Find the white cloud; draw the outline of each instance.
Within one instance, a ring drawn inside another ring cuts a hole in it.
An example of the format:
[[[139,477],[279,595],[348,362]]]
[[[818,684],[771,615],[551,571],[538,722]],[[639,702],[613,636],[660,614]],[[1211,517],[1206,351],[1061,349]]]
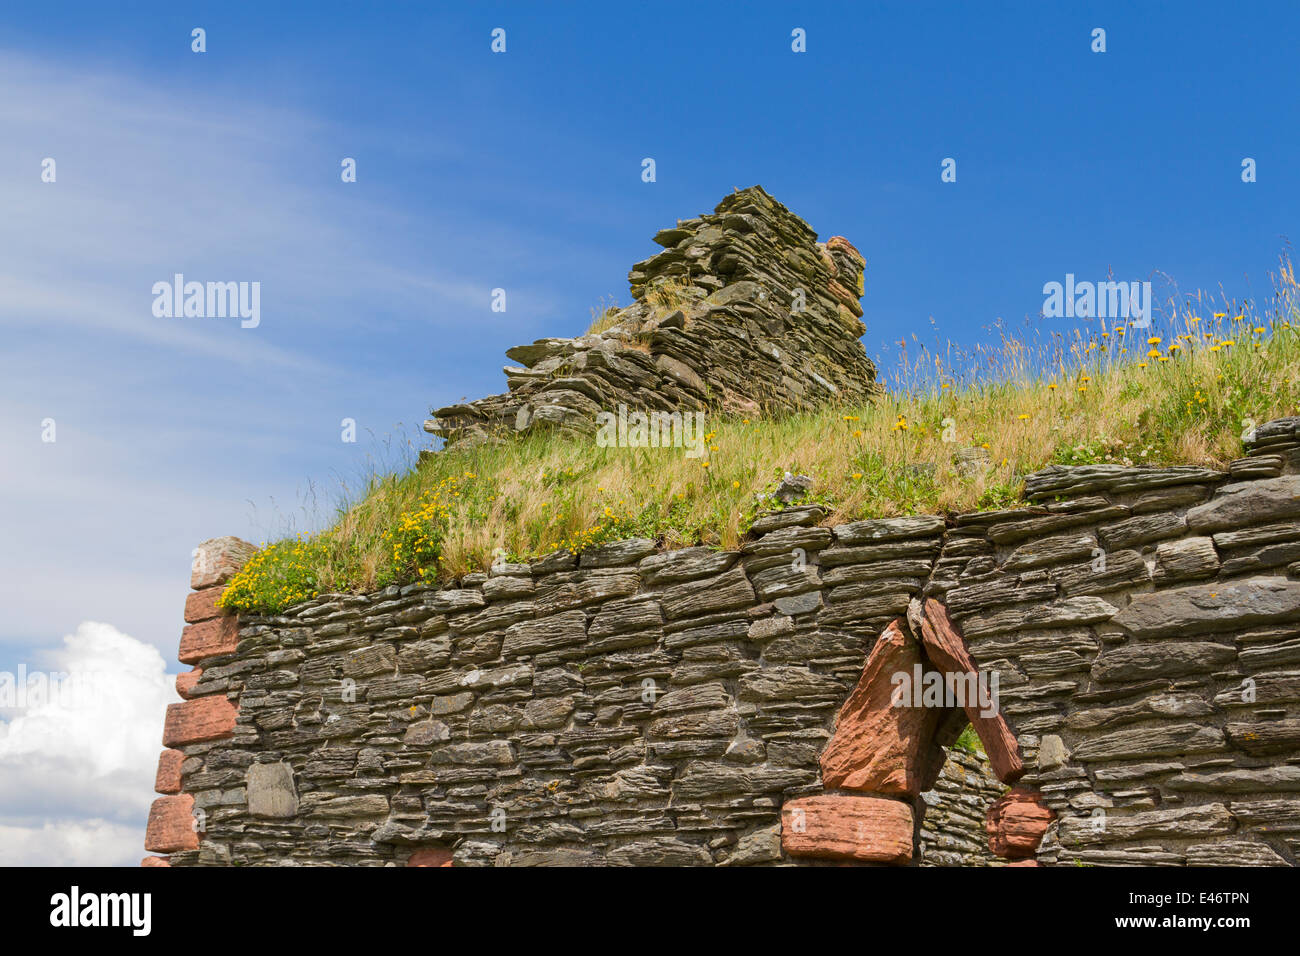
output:
[[[150,806],[166,704],[179,699],[159,651],[103,623],[84,622],[38,665],[43,676],[59,674],[74,693],[54,693],[0,724],[0,865],[130,865],[143,856],[144,826]]]
[[[0,867],[21,866],[82,866],[135,865],[148,854],[143,849],[143,827],[117,824],[101,820],[47,822],[38,827],[25,828],[0,825]]]

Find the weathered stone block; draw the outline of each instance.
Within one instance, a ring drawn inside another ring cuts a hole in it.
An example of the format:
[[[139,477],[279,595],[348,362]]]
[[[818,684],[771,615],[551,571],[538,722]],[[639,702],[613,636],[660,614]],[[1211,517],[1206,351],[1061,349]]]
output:
[[[146,827],[145,848],[151,852],[162,853],[197,849],[199,844],[198,834],[195,829],[193,816],[194,798],[188,794],[160,797],[153,802]]]
[[[904,863],[911,859],[913,847],[913,817],[911,807],[901,801],[874,797],[841,795],[824,795],[797,799],[783,804],[781,812],[783,850],[790,856],[883,863]]]
[[[292,770],[289,764],[281,761],[274,763],[255,763],[249,766],[246,775],[247,803],[249,815],[257,817],[280,818],[292,818],[297,814],[299,803]]]
[[[1300,475],[1285,475],[1280,477],[1229,484],[1220,488],[1212,500],[1189,510],[1186,517],[1189,529],[1199,534],[1207,534],[1300,516]]]
[[[183,627],[178,657],[182,663],[197,664],[209,657],[233,654],[238,645],[238,621],[234,615],[226,615]]]
[[[238,709],[223,695],[215,695],[168,705],[166,713],[163,736],[163,746],[171,747],[220,739],[230,736],[234,728]]]
[[[1129,605],[1114,617],[1114,622],[1136,637],[1143,638],[1178,636],[1194,633],[1214,632],[1300,618],[1300,582],[1270,577],[1257,577],[1241,581],[1210,583],[1135,595]]]
[[[224,584],[237,572],[258,549],[253,545],[232,535],[206,540],[194,550],[190,585],[193,591]]]
[[[1044,802],[1040,793],[1028,788],[1016,787],[997,801],[989,809],[986,822],[989,850],[998,856],[1013,859],[1031,856],[1035,853],[1055,814]]]
[[[216,602],[226,588],[219,586],[213,586],[198,591],[194,591],[187,595],[184,612],[184,620],[188,623],[196,623],[216,617],[226,613],[216,606]]]
[[[174,749],[165,749],[160,755],[155,782],[155,791],[161,794],[175,795],[180,792],[182,768],[185,757],[181,751]]]

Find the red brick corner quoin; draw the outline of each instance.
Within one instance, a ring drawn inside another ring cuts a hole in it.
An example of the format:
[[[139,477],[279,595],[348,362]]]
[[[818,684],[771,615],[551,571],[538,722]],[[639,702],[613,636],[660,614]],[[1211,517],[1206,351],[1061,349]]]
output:
[[[194,696],[202,671],[201,663],[211,658],[232,654],[238,648],[238,616],[223,610],[216,605],[227,583],[257,550],[252,544],[230,536],[206,541],[194,551],[190,583],[192,590],[185,600],[183,628],[178,653],[179,662],[193,666],[176,677],[176,691],[184,700],[167,706],[162,738],[163,743],[154,788],[163,796],[153,802],[146,830],[145,848],[150,852],[164,854],[198,849],[199,837],[193,822],[194,797],[183,792],[182,772],[186,756],[181,747],[233,736],[238,707],[223,695]],[[148,856],[140,862],[143,867],[170,867],[168,856]]]
[[[146,827],[145,849],[152,852],[169,853],[181,850],[197,849],[199,841],[193,818],[194,798],[188,794],[160,797],[153,802]]]

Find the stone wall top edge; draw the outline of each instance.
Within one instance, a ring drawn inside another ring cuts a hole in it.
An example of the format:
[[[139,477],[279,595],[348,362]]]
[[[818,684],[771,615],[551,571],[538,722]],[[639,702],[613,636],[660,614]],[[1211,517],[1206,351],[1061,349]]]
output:
[[[823,512],[812,519],[750,532],[739,548],[730,549],[699,544],[669,549],[656,542],[648,556],[621,564],[632,568],[651,558],[661,560],[665,554],[703,550],[754,558],[752,547],[756,541],[818,526],[832,529],[853,526],[902,524],[930,519],[943,519],[945,531],[977,533],[998,522],[1015,520],[1018,515],[1042,515],[1101,498],[1109,502],[1138,493],[1185,484],[1217,485],[1241,481],[1227,470],[1185,466],[1052,465],[1026,476],[1026,480],[1053,476],[1065,483],[1057,501],[1027,499],[1008,509],[865,518],[855,518],[818,506],[793,505],[761,513],[760,517],[785,515],[803,508]],[[362,608],[427,592],[478,589],[490,575],[539,578],[561,571],[595,571],[615,569],[619,566],[584,565],[583,558],[606,549],[617,549],[634,540],[650,543],[648,539],[624,539],[599,545],[581,554],[557,552],[488,572],[478,572],[430,583],[394,584],[368,591],[324,593],[276,614],[240,613],[241,626],[245,628],[307,616],[325,605],[340,604],[345,608]],[[1086,484],[1077,488],[1069,484],[1071,478],[1089,479],[1100,476],[1121,486],[1118,491]],[[933,536],[940,529],[909,530],[891,536],[892,540]],[[827,547],[847,544],[835,538]]]

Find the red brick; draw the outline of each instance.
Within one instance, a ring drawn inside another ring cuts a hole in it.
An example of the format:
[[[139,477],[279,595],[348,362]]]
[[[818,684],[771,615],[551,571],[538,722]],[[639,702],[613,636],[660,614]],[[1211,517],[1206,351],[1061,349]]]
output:
[[[927,599],[924,608],[924,619],[921,625],[924,648],[932,663],[944,673],[975,674],[976,669],[970,657],[964,640],[949,616],[945,606],[935,599]],[[1025,769],[1016,738],[1000,713],[985,715],[978,701],[967,701],[964,709],[983,745],[994,772],[1003,783],[1013,784],[1023,776]]]
[[[148,856],[143,858],[140,865],[143,867],[171,867],[167,857],[159,856]]]
[[[186,672],[182,672],[178,674],[175,680],[175,686],[178,694],[185,699],[191,699],[191,692],[199,680],[203,672],[201,668],[196,667]]]
[[[452,854],[450,850],[441,848],[427,848],[418,850],[412,853],[406,864],[409,867],[452,867]]]
[[[225,590],[224,586],[215,586],[192,592],[186,597],[184,620],[188,623],[196,623],[222,616],[228,612],[216,606],[216,602]]]
[[[233,732],[238,709],[223,695],[215,695],[168,705],[166,713],[163,737],[163,746],[168,747],[220,739],[230,736]]]
[[[1036,851],[1055,814],[1044,802],[1038,791],[1018,786],[1003,796],[990,807],[986,820],[986,828],[990,851],[999,856],[1012,859],[1031,857]]]
[[[196,664],[209,657],[230,654],[236,650],[238,643],[238,625],[236,616],[231,615],[216,618],[184,627],[181,638],[178,658],[182,663]]]
[[[185,758],[181,751],[173,749],[168,749],[161,752],[156,774],[155,791],[161,794],[176,794],[180,792],[181,786],[181,766]]]
[[[892,675],[902,672],[910,677],[923,660],[919,644],[902,628],[899,620],[888,625],[871,650],[859,682],[838,714],[834,734],[820,758],[824,787],[916,796],[921,792],[934,734],[944,710],[932,707],[894,706]]]
[[[153,802],[147,824],[145,842],[145,849],[152,852],[165,853],[198,848],[198,833],[194,830],[192,813],[194,801],[190,794],[181,795],[160,797]]]
[[[782,806],[782,847],[789,856],[891,863],[904,863],[911,859],[913,848],[913,815],[910,805],[899,800],[852,795],[822,795],[792,800]]]

